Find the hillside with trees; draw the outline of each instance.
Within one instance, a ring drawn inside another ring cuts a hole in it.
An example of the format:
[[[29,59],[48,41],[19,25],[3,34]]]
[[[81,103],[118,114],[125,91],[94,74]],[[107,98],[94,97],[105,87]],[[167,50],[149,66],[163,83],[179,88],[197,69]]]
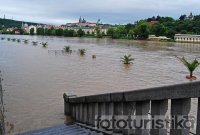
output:
[[[22,24],[23,23],[27,23],[29,25],[37,25],[37,23],[28,22],[16,21],[18,20],[4,19],[0,18],[0,29],[5,28],[10,28],[14,27],[21,28]]]
[[[193,15],[188,16],[184,15],[181,15],[179,19],[176,20],[171,17],[159,17],[161,16],[154,17],[139,21],[134,24],[120,25],[116,25],[110,28],[109,29],[107,33],[107,34],[113,38],[117,38],[140,39],[147,39],[148,37],[148,35],[165,36],[173,39],[175,34],[195,34],[199,35],[200,33],[200,15],[192,16]]]

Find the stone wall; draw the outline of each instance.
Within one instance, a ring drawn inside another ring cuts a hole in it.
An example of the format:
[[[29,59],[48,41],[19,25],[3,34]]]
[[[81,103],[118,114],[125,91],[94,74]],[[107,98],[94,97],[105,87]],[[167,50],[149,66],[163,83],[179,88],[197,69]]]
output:
[[[195,134],[200,135],[200,98],[199,100],[200,94],[200,82],[191,82],[189,83],[181,84],[169,86],[152,88],[132,91],[125,92],[111,93],[99,95],[85,96],[81,97],[71,96],[64,93],[64,104],[65,102],[64,111],[65,115],[72,118],[74,122],[82,123],[94,127],[95,125],[95,119],[94,121],[95,116],[109,115],[113,116],[120,115],[132,116],[131,115],[145,116],[151,115],[151,116],[155,115],[164,116],[168,113],[172,116],[176,116],[181,115],[188,116],[191,111],[192,106],[191,102],[193,98],[197,98],[198,102],[196,107],[197,111],[196,115],[197,125],[195,131],[191,131],[190,129],[174,129],[158,130],[160,129],[154,130],[145,130],[139,129],[141,130],[127,131],[121,131],[122,134],[126,134],[132,132],[138,135],[168,135],[166,134],[175,135],[184,135]],[[115,133],[115,129],[111,132]]]

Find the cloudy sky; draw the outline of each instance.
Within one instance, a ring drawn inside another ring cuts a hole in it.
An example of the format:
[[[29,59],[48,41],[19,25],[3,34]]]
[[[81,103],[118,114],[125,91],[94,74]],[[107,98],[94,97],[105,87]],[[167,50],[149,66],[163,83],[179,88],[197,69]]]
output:
[[[137,20],[158,15],[163,16],[171,16],[177,18],[182,14],[189,14],[191,11],[194,14],[200,14],[200,0],[1,0],[0,9],[0,18],[3,18],[4,14],[6,15],[6,18],[12,18],[16,20],[29,21],[42,23],[55,24],[59,25],[64,24],[68,22],[73,22],[77,21],[80,16],[85,17],[86,20],[91,21],[96,21],[100,18],[103,23],[122,24],[135,22]]]

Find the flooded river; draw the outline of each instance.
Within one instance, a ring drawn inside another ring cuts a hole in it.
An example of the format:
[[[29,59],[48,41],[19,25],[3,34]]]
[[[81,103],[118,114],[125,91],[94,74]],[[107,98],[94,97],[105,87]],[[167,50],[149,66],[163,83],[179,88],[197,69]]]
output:
[[[188,73],[187,69],[175,57],[175,55],[182,56],[190,59],[200,57],[200,45],[196,44],[192,44],[157,42],[134,41],[124,40],[101,39],[85,38],[73,38],[51,37],[29,36],[0,35],[0,37],[7,37],[23,39],[29,39],[29,44],[20,43],[4,40],[0,40],[0,69],[2,72],[4,95],[6,122],[6,129],[8,134],[18,133],[22,132],[51,126],[64,123],[63,106],[63,100],[62,96],[64,92],[73,92],[79,96],[121,91],[135,90],[145,88],[188,82],[185,77]],[[121,62],[119,58],[126,54],[131,54],[135,59],[132,66],[126,68]],[[43,48],[40,43],[37,47],[32,45],[31,41],[48,42],[49,44],[48,48]],[[65,45],[70,45],[73,52],[70,54],[62,53],[61,51]],[[79,55],[77,50],[81,48],[87,49],[86,55],[82,57]],[[200,69],[198,69],[194,73],[200,80]],[[92,55],[96,55],[96,59],[92,59]],[[56,54],[54,50],[58,50]]]

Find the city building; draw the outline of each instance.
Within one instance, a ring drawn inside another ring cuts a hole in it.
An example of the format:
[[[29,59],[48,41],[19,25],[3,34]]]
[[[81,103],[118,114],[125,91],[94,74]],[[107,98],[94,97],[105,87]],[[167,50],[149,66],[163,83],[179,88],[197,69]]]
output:
[[[155,24],[159,23],[159,21],[151,21],[147,23],[151,26],[157,25]]]
[[[186,34],[176,34],[174,38],[176,40],[174,41],[181,42],[199,42],[200,44],[200,35],[196,35]]]
[[[189,16],[186,17],[186,19],[191,20],[195,19],[194,18],[193,13],[192,15],[192,11]]]
[[[78,21],[79,22],[71,23],[67,23],[66,25],[66,29],[71,29],[77,31],[80,29],[82,29],[85,33],[89,33],[90,34],[95,33],[95,30],[97,26],[100,28],[100,32],[103,33],[105,33],[106,35],[108,28],[108,27],[104,25],[101,23],[100,24],[100,19],[96,22],[89,22],[83,18],[81,16]]]

